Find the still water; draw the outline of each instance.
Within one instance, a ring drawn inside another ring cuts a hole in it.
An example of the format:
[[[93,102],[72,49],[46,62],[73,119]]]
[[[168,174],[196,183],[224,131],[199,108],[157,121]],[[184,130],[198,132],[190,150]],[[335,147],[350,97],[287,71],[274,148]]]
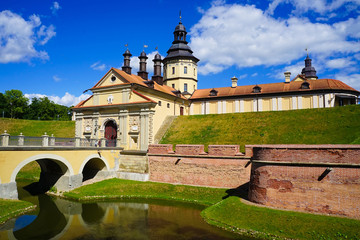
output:
[[[19,189],[19,194],[22,200],[29,201],[39,206],[37,210],[9,221],[0,227],[0,239],[77,239],[81,240],[90,239],[211,239],[240,239],[239,235],[233,234],[214,227],[204,222],[200,215],[202,207],[191,204],[176,203],[167,201],[127,201],[84,203],[74,202],[46,195],[31,196],[24,190]]]

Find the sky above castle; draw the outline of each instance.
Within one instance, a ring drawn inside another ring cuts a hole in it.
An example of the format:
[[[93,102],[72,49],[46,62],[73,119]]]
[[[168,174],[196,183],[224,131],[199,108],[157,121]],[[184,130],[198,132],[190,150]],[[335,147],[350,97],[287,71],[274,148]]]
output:
[[[292,79],[302,71],[307,48],[319,78],[329,78],[341,80],[360,91],[360,0],[242,0],[214,1],[194,0],[172,1],[161,0],[151,1],[105,1],[61,0],[57,1],[37,0],[0,1],[0,92],[12,89],[19,89],[29,97],[47,96],[55,102],[70,106],[89,96],[84,90],[90,88],[112,67],[121,68],[126,44],[133,55],[132,60],[133,74],[138,71],[138,57],[143,49],[149,56],[147,69],[151,77],[153,70],[152,60],[157,49],[164,58],[173,40],[173,32],[179,21],[179,10],[188,33],[187,40],[199,62],[198,88],[207,88],[231,86],[231,76],[239,77],[238,85],[251,85],[284,81],[284,72],[290,70]]]

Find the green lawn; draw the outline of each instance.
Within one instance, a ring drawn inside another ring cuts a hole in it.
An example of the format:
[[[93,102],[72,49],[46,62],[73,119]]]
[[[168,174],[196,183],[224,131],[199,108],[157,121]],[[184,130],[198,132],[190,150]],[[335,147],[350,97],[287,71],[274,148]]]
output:
[[[87,185],[64,194],[64,196],[72,199],[79,200],[113,199],[128,198],[134,198],[157,199],[172,200],[190,202],[201,204],[208,207],[202,213],[203,217],[211,224],[245,235],[257,236],[261,238],[271,239],[276,238],[317,239],[360,239],[360,221],[351,219],[341,218],[287,211],[283,211],[249,205],[242,203],[239,197],[229,197],[225,189],[198,187],[149,182],[143,182],[115,179],[111,179],[89,185]]]
[[[45,132],[49,135],[54,134],[55,137],[73,138],[75,134],[75,121],[48,121],[30,120],[14,119],[4,118],[0,118],[0,133],[2,133],[6,130],[11,135],[18,136],[21,132],[25,136],[42,136]]]
[[[234,144],[241,145],[241,150],[244,151],[244,144],[360,144],[360,120],[360,105],[353,105],[349,106],[321,109],[314,109],[272,112],[243,113],[227,114],[219,114],[184,116],[179,116],[173,123],[168,131],[159,143],[165,144],[202,144],[206,145],[215,144]]]
[[[35,206],[29,202],[16,200],[10,200],[0,199],[0,224],[5,222],[7,220],[16,216],[20,215],[26,211],[30,210],[35,208]]]

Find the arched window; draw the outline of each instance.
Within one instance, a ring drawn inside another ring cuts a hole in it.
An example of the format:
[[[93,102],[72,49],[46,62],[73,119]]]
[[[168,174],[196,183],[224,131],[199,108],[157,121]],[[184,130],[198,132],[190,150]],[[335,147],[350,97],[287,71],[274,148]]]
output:
[[[187,74],[187,66],[184,66],[184,74]]]

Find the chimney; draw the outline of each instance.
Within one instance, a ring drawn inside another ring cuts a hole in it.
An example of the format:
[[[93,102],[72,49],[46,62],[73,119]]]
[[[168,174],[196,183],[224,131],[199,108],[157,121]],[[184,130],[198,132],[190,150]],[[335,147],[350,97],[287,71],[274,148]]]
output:
[[[149,58],[145,55],[147,54],[143,51],[142,52],[138,58],[140,59],[140,67],[138,72],[138,76],[142,77],[144,80],[148,80],[148,72],[146,72],[146,63],[147,65],[146,60]]]
[[[163,85],[163,77],[161,75],[161,57],[159,53],[157,53],[154,58],[153,60],[154,64],[154,76],[152,76],[152,80],[157,82],[159,85]]]
[[[290,83],[290,80],[291,72],[286,72],[284,73],[285,77],[285,83]]]
[[[232,86],[230,87],[234,88],[238,86],[237,85],[238,78],[236,78],[235,76],[231,78],[232,82]]]
[[[127,49],[123,55],[124,57],[124,67],[123,65],[122,70],[128,74],[131,74],[130,59],[130,58],[132,55],[128,49]]]

